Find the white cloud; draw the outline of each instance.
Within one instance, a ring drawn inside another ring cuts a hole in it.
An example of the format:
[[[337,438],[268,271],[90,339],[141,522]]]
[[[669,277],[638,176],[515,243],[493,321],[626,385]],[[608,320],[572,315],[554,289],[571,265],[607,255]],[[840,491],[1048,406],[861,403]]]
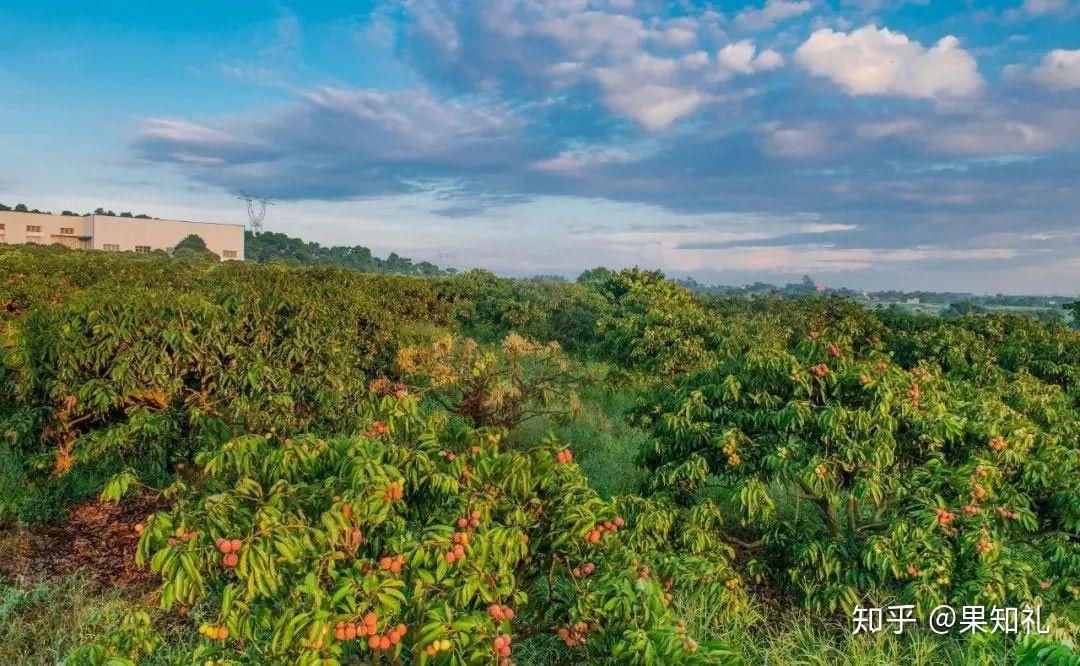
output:
[[[1061,90],[1080,88],[1080,50],[1072,50],[1056,49],[1049,52],[1043,59],[1039,67],[1034,70],[1034,77],[1040,82],[1050,88]]]
[[[564,151],[554,157],[537,161],[529,167],[534,170],[558,174],[569,175],[581,173],[592,167],[630,162],[635,159],[634,153],[626,148],[595,148]]]
[[[735,74],[749,75],[761,71],[767,71],[776,69],[783,65],[783,57],[776,51],[769,49],[756,53],[756,48],[752,40],[747,39],[725,45],[717,54],[717,60],[720,70],[720,78],[724,80],[731,78]]]
[[[975,120],[955,126],[949,126],[935,131],[928,138],[926,147],[940,152],[970,155],[998,155],[1040,153],[1057,147],[1063,139],[1064,133],[1052,125],[1045,125],[1015,120]]]
[[[795,61],[812,74],[829,78],[851,95],[885,95],[942,100],[967,97],[978,93],[983,85],[975,59],[959,45],[957,37],[945,36],[928,49],[901,33],[868,25],[849,33],[837,32],[827,28],[816,31],[796,50]]]
[[[735,17],[735,23],[739,28],[750,31],[761,30],[774,24],[803,14],[811,10],[812,4],[807,0],[767,0],[763,7],[759,9],[748,9],[741,12]]]
[[[154,118],[147,120],[139,134],[147,138],[169,140],[190,145],[219,145],[238,141],[232,134],[226,131],[187,121],[167,118]]]
[[[594,75],[603,92],[603,98],[606,105],[616,111],[625,114],[650,131],[664,130],[677,120],[692,114],[708,97],[693,86],[680,83],[679,78],[680,68],[677,60],[641,54],[629,62],[611,67],[596,68]]]
[[[1031,240],[1043,242],[1050,241],[1058,241],[1076,239],[1080,239],[1080,231],[1050,231],[1046,232],[1040,232],[1025,234],[1021,237],[1024,240]]]
[[[897,120],[862,124],[855,128],[856,135],[862,139],[873,140],[878,140],[896,136],[909,135],[921,129],[922,125],[919,121],[912,119],[901,119]]]
[[[1055,13],[1067,9],[1069,5],[1069,0],[1024,0],[1022,7],[1024,11],[1030,14],[1038,16]]]
[[[1021,254],[1016,250],[999,248],[946,248],[938,246],[924,246],[893,248],[842,248],[827,244],[763,246],[729,244],[722,248],[712,249],[691,247],[680,251],[689,256],[682,263],[692,269],[721,263],[726,267],[754,271],[765,271],[791,273],[831,273],[878,268],[883,264],[894,264],[908,271],[912,265],[930,262],[983,262],[1013,259]]]
[[[859,226],[854,224],[834,223],[812,223],[802,225],[798,228],[801,233],[814,234],[830,233],[852,231],[860,230]]]
[[[764,133],[763,147],[766,154],[773,157],[789,159],[804,159],[816,156],[825,152],[827,145],[827,130],[819,124],[811,124],[795,127],[786,127],[775,122],[765,124],[760,128]]]
[[[426,89],[387,91],[326,86],[298,93],[296,102],[261,116],[226,118],[204,124],[168,119],[148,119],[133,141],[137,155],[152,161],[181,164],[194,176],[227,188],[254,187],[276,190],[282,196],[329,197],[404,191],[413,188],[418,166],[431,178],[510,168],[529,149],[518,118],[501,104],[483,105],[435,96]]]
[[[717,81],[710,67],[711,57],[703,47],[715,40],[720,17],[710,9],[674,18],[631,3],[614,0],[504,0],[488,3],[445,3],[434,0],[413,0],[405,5],[407,18],[403,36],[405,51],[419,68],[473,92],[501,94],[516,91],[535,96],[538,90],[558,94],[579,85],[595,87],[602,105],[651,131],[659,131],[694,113],[714,96]],[[763,54],[757,66],[776,66],[774,54]]]

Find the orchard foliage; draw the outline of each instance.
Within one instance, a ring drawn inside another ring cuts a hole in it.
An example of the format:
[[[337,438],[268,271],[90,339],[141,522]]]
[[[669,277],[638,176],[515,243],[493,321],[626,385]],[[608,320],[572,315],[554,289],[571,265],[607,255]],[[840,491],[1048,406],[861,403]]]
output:
[[[479,337],[501,336],[512,331],[540,341],[555,341],[568,350],[585,350],[597,341],[597,320],[609,309],[609,303],[596,290],[583,285],[545,280],[524,281],[501,278],[482,270],[474,270],[440,280],[437,285],[440,294],[452,306],[457,317],[466,331]]]
[[[643,461],[653,472],[650,491],[672,495],[688,506],[706,499],[722,503],[734,543],[747,545],[748,569],[774,585],[788,587],[819,612],[850,611],[870,589],[885,588],[925,613],[940,603],[998,605],[1042,604],[1067,616],[1080,596],[1080,496],[1076,491],[1080,470],[1080,420],[1061,386],[989,365],[981,382],[969,381],[966,371],[949,372],[923,358],[913,368],[899,365],[879,336],[873,315],[864,312],[865,325],[823,326],[809,329],[777,328],[769,345],[731,343],[731,352],[716,364],[654,391],[640,405],[637,417],[655,433]]]
[[[597,322],[601,336],[600,348],[605,357],[629,369],[670,376],[707,364],[722,343],[718,316],[697,300],[686,290],[665,279],[662,273],[632,269],[592,283],[612,304],[610,311]]]
[[[1014,316],[991,315],[943,320],[872,311],[840,298],[699,297],[653,271],[592,269],[575,282],[507,280],[482,271],[426,279],[380,276],[331,269],[173,260],[163,255],[118,255],[39,248],[0,248],[0,424],[7,475],[19,464],[29,487],[63,483],[83,463],[110,470],[103,498],[120,501],[133,489],[153,482],[170,508],[139,524],[138,562],[159,576],[161,603],[192,638],[180,660],[222,663],[549,663],[690,664],[734,661],[724,646],[693,635],[674,608],[690,599],[711,610],[709,622],[755,618],[762,597],[836,619],[856,605],[911,603],[922,613],[937,605],[1041,606],[1055,635],[1015,648],[1025,663],[1068,658],[1080,613],[1080,333]],[[545,439],[526,420],[559,428],[580,406],[578,391],[589,379],[581,367],[600,368],[610,397],[636,397],[634,443],[647,439],[639,461],[646,472],[640,493],[600,499],[574,462],[581,422]],[[159,652],[163,640],[147,615],[135,614],[69,659],[74,664],[126,664]]]
[[[0,416],[7,441],[30,458],[35,467],[56,476],[83,461],[106,455],[178,459],[235,433],[272,430],[291,432],[356,427],[356,408],[371,378],[392,366],[402,329],[416,322],[443,323],[447,316],[429,283],[401,278],[368,276],[339,270],[247,266],[233,262],[214,266],[172,262],[189,268],[175,272],[168,260],[119,262],[124,270],[112,276],[99,273],[94,262],[73,259],[77,253],[38,256],[42,264],[24,301],[30,310],[10,323],[2,353],[7,405]]]
[[[661,527],[654,523],[656,508],[630,503],[621,515],[615,505],[600,500],[577,469],[553,444],[522,451],[499,452],[497,432],[454,426],[442,416],[424,414],[410,395],[365,405],[374,421],[366,436],[323,439],[315,436],[245,435],[197,456],[203,479],[198,485],[180,490],[174,510],[152,516],[142,528],[137,558],[162,576],[161,601],[165,607],[187,607],[200,622],[203,640],[192,658],[268,663],[339,663],[357,655],[363,659],[401,658],[418,663],[509,663],[521,637],[544,631],[562,638],[567,660],[608,657],[636,664],[719,663],[730,659],[718,645],[696,643],[669,608],[671,586],[702,584],[702,575],[731,603],[741,599],[737,586],[722,587],[731,571],[707,560],[713,518],[700,509],[689,516],[691,548],[686,553],[671,551],[672,514]]]
[[[576,370],[557,342],[539,343],[511,332],[504,338],[497,349],[487,350],[471,339],[458,336],[446,336],[425,347],[409,347],[399,350],[396,367],[403,380],[426,392],[447,409],[467,419],[476,426],[495,426],[511,428],[528,419],[543,415],[558,417],[571,416],[579,410],[579,400],[575,390],[583,381],[580,371]]]
[[[1027,318],[997,314],[963,318],[947,323],[929,318],[917,318],[886,314],[889,330],[889,345],[896,353],[897,360],[909,366],[925,359],[938,363],[946,370],[979,383],[993,381],[998,368],[1012,373],[1025,372],[1045,381],[1062,387],[1072,398],[1074,408],[1080,406],[1080,332],[1069,330],[1059,323],[1043,324]]]

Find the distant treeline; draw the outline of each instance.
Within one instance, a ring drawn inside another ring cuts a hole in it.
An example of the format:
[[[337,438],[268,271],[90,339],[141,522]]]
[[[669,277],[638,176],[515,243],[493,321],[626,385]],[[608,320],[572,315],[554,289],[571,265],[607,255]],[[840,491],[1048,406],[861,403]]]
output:
[[[427,261],[416,262],[392,252],[387,258],[383,259],[373,256],[371,250],[364,246],[326,246],[274,232],[264,232],[257,234],[247,231],[245,235],[245,259],[256,263],[279,262],[304,266],[320,266],[346,268],[372,273],[429,276],[440,276],[454,273],[454,269],[442,269]]]
[[[837,295],[859,300],[880,303],[904,302],[915,299],[924,304],[948,305],[961,303],[982,308],[991,307],[1025,307],[1058,308],[1077,299],[1076,297],[1050,295],[1046,296],[998,294],[994,295],[980,295],[964,292],[905,291],[899,290],[862,291],[845,288],[825,287],[822,293],[829,295]],[[773,295],[784,298],[795,298],[819,294],[817,285],[811,277],[804,275],[801,281],[788,283],[782,286],[760,282],[740,286],[720,285],[704,285],[691,278],[679,280],[680,284],[698,293],[732,295]]]
[[[121,217],[143,219],[154,219],[150,216],[145,214],[135,214],[126,211],[118,213],[99,207],[91,213],[78,213],[68,210],[64,210],[59,214],[62,216],[75,216],[79,217],[93,215]],[[0,212],[19,212],[37,214],[53,215],[54,213],[50,211],[43,211],[35,208],[31,209],[23,203],[15,204],[12,208],[0,202]]]

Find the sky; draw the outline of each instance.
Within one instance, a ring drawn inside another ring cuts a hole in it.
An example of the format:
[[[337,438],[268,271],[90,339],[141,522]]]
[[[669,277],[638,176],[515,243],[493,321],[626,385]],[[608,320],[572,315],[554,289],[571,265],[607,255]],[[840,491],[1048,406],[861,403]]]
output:
[[[265,228],[328,244],[357,244],[458,268],[484,267],[505,275],[561,274],[571,277],[591,266],[655,268],[708,283],[785,282],[807,274],[829,286],[1075,295],[1080,287],[1080,0],[969,2],[882,0],[767,0],[755,3],[633,0],[426,0],[286,2],[188,0],[184,3],[54,0],[47,3],[0,1],[0,202],[54,210],[131,210],[161,217],[245,223],[240,189],[273,197]]]

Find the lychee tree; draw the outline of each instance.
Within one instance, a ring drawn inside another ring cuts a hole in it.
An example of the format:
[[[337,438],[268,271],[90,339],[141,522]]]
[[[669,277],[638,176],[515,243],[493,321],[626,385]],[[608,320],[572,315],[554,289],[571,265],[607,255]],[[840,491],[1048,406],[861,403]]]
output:
[[[992,369],[992,378],[978,385],[927,363],[908,369],[895,364],[882,346],[853,340],[845,328],[807,331],[786,350],[745,351],[645,397],[635,418],[652,428],[653,438],[642,459],[653,472],[650,489],[693,507],[704,498],[720,503],[730,520],[728,542],[746,555],[749,573],[799,594],[810,608],[825,612],[850,611],[870,590],[883,588],[925,613],[940,603],[999,605],[1043,604],[1063,627],[1076,620],[1080,573],[1080,495],[1075,491],[1080,472],[1080,420],[1063,390],[1027,374]]]
[[[544,632],[558,638],[568,661],[603,658],[634,664],[723,663],[734,659],[720,644],[696,640],[670,609],[672,589],[684,585],[711,591],[717,603],[746,603],[729,559],[730,552],[717,538],[718,512],[704,508],[685,511],[652,500],[601,501],[565,451],[552,442],[526,450],[500,452],[498,431],[475,430],[421,410],[412,396],[385,396],[369,406],[373,425],[365,436],[334,438],[245,435],[198,456],[199,480],[189,487],[174,487],[175,507],[141,523],[137,560],[161,576],[161,604],[187,613],[202,638],[193,658],[255,660],[261,663],[338,663],[355,655],[378,662],[401,658],[421,663],[510,664],[518,644]]]

